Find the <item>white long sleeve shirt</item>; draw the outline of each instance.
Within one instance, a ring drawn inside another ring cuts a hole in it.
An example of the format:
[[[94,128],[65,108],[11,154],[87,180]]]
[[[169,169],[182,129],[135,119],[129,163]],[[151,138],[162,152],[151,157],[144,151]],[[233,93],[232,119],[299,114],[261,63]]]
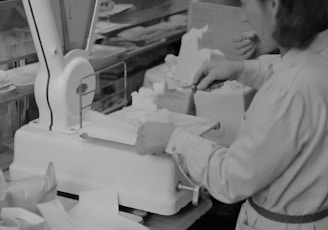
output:
[[[273,212],[290,215],[299,215],[312,214],[322,210],[328,208],[328,31],[323,31],[315,40],[307,50],[291,50],[282,57],[278,56],[264,57],[260,60],[245,62],[244,69],[238,80],[258,90],[242,122],[238,136],[235,142],[228,148],[223,147],[213,142],[197,136],[192,135],[178,128],[173,133],[166,149],[168,153],[182,155],[190,174],[195,180],[204,185],[215,198],[223,202],[232,203],[252,196],[254,201],[259,205]],[[236,229],[257,229],[276,230],[304,229],[328,230],[328,218],[309,224],[285,224],[274,222],[259,215],[245,202]]]

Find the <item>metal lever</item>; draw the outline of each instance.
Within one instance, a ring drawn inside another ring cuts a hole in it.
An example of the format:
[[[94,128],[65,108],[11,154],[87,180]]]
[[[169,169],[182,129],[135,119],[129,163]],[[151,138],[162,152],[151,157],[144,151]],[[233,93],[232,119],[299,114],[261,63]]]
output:
[[[183,185],[180,181],[177,186],[178,191],[184,190],[188,191],[193,192],[192,203],[195,206],[197,206],[199,202],[199,198],[201,190],[201,187],[197,185],[193,186],[194,187]]]

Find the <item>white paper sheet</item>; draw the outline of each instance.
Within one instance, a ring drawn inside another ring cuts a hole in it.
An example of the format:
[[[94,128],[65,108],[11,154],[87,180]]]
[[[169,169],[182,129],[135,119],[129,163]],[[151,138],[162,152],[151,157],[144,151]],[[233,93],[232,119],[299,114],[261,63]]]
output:
[[[7,229],[14,230],[50,230],[47,224],[43,218],[33,213],[23,209],[14,207],[15,208],[2,208],[0,218],[1,216],[2,223],[0,223],[0,229],[3,230]]]
[[[211,56],[211,50],[207,49],[200,49],[198,44],[204,33],[206,33],[208,29],[208,25],[201,29],[192,29],[187,33],[183,36],[181,45],[178,59],[176,69],[174,75],[174,79],[179,81],[187,86],[192,85],[193,80],[197,72],[201,67],[205,61],[210,60]]]
[[[106,230],[110,229],[117,230],[147,230],[148,228],[140,224],[123,217],[119,213],[118,194],[116,189],[105,188],[107,189],[104,189],[82,193],[80,195],[79,203],[68,214],[76,221],[80,223],[88,229],[99,230]]]
[[[182,114],[166,111],[160,111],[154,112],[141,110],[130,106],[109,115],[105,115],[92,111],[89,115],[87,119],[91,124],[79,130],[80,134],[88,134],[88,137],[117,142],[123,144],[134,145],[137,138],[137,131],[142,124],[148,121],[153,121],[165,123],[170,123],[178,127],[182,128],[191,133],[197,135],[201,135],[218,125],[219,121],[205,118]]]
[[[214,128],[219,122],[218,120],[211,119],[189,115],[178,113],[171,112],[167,110],[162,110],[152,113],[148,111],[144,111],[137,108],[131,107],[127,107],[123,109],[112,114],[115,118],[127,120],[126,122],[132,122],[130,121],[137,117],[141,117],[142,123],[149,121],[155,121],[165,123],[169,123],[184,129],[189,132],[195,135],[202,135],[210,129]],[[138,121],[133,123],[138,124]]]
[[[6,182],[1,172],[0,177],[0,208],[7,207],[19,207],[38,214],[37,203],[44,202],[55,199],[57,191],[56,188],[57,184],[55,176],[54,167],[51,162],[48,167],[46,175],[44,177],[40,176],[28,177],[23,179],[12,181]]]
[[[54,200],[46,203],[38,204],[38,207],[41,213],[47,222],[51,229],[56,230],[88,230],[82,227],[82,225],[71,218],[67,213],[62,205],[58,199]]]
[[[88,136],[116,142],[125,144],[134,145],[136,141],[138,127],[132,125],[123,120],[118,119],[111,116],[107,116],[103,114],[94,111],[90,111],[87,117],[87,123],[91,124],[79,130],[80,134],[84,133],[88,133]]]
[[[118,195],[116,189],[102,189],[81,193],[79,196],[79,203],[67,213],[58,199],[57,200],[37,205],[40,211],[52,229],[65,230],[116,230],[148,230],[148,228],[140,224],[120,215],[118,208]]]

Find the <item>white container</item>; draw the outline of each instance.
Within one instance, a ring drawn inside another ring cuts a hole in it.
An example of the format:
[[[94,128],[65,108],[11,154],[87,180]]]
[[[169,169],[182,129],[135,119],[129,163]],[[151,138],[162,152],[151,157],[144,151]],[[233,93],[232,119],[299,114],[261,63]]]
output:
[[[202,91],[197,91],[194,97],[195,104],[196,110],[196,115],[202,117],[219,120],[220,122],[220,128],[219,132],[216,136],[221,139],[217,141],[224,145],[228,146],[235,140],[239,131],[241,121],[248,106],[250,102],[254,95],[255,91],[248,87],[236,82],[228,83],[226,87],[224,86],[218,89],[216,89],[210,92]]]

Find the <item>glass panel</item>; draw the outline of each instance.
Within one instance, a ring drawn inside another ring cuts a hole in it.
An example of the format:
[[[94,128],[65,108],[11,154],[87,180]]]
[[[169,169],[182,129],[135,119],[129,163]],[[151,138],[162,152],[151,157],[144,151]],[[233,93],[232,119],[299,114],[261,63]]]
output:
[[[17,60],[35,52],[35,50],[31,34],[29,29],[24,10],[22,3],[20,1],[12,0],[7,1],[0,1],[0,13],[1,17],[0,24],[0,63],[6,63]]]
[[[91,27],[93,12],[96,4],[96,0],[58,0],[59,4],[60,14],[58,14],[58,7],[55,11],[54,9],[56,17],[61,16],[62,22],[62,26],[64,45],[64,53],[66,53],[70,50],[75,49],[85,49],[87,44],[87,39],[88,39]]]
[[[0,13],[1,17],[0,24],[0,64],[11,63],[18,60],[23,59],[28,55],[36,53],[33,41],[27,21],[23,5],[21,0],[7,0],[5,1],[0,1]],[[96,0],[50,0],[53,10],[56,23],[64,54],[73,49],[85,49],[86,47],[91,27],[93,13],[95,6]]]

